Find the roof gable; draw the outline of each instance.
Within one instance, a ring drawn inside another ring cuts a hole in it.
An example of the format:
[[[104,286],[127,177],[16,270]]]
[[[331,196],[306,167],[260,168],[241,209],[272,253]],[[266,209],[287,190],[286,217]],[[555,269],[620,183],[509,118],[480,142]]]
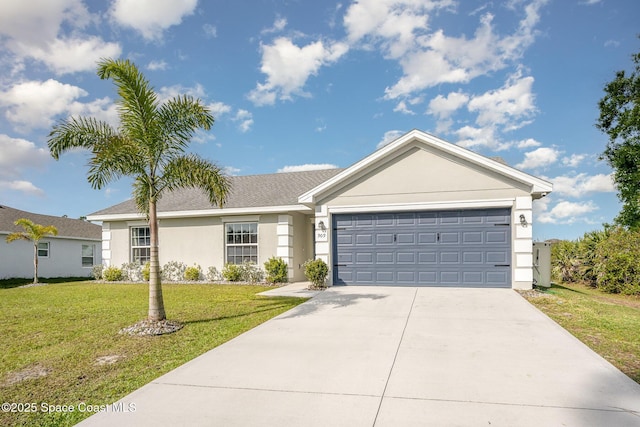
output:
[[[25,218],[30,220],[37,224],[46,226],[51,225],[55,226],[58,231],[57,238],[65,238],[95,240],[101,240],[101,226],[82,220],[32,213],[12,208],[4,205],[0,205],[0,233],[7,234],[15,232],[23,232],[23,228],[14,224],[15,221],[21,218]]]
[[[343,187],[356,178],[389,162],[416,146],[422,146],[432,151],[438,151],[447,157],[458,158],[462,164],[472,164],[489,172],[525,186],[532,195],[539,197],[552,191],[552,184],[511,167],[501,162],[494,160],[448,142],[434,136],[418,130],[412,130],[324,182],[299,197],[298,201],[303,204],[313,204],[322,198]]]

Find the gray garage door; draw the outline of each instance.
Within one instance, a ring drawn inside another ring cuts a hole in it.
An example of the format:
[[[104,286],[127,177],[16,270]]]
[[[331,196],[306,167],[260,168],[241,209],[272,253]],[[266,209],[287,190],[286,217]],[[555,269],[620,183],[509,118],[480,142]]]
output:
[[[339,214],[333,216],[333,278],[335,284],[370,284],[483,287],[511,287],[511,262],[510,209],[486,209],[482,210],[463,210],[362,214]]]

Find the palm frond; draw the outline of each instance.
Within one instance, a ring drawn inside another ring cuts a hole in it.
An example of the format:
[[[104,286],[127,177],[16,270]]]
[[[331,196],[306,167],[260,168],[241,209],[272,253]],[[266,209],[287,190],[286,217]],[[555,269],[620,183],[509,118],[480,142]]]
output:
[[[107,123],[94,118],[80,117],[71,117],[66,121],[56,124],[48,135],[48,146],[51,154],[56,160],[63,153],[75,148],[83,148],[92,150],[96,144],[112,139],[118,133],[115,129]]]
[[[166,165],[162,179],[163,185],[162,190],[166,189],[172,191],[181,188],[199,188],[205,191],[211,203],[222,207],[231,191],[230,182],[222,171],[217,165],[194,154],[174,158]]]

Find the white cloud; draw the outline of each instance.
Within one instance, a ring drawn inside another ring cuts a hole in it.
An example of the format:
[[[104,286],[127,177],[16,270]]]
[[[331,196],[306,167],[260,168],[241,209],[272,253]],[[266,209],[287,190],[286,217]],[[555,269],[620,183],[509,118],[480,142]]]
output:
[[[469,96],[459,91],[450,93],[445,97],[439,95],[437,96],[429,102],[427,113],[435,116],[441,119],[446,119],[457,110],[466,104],[469,100]]]
[[[456,143],[458,145],[466,148],[479,147],[487,147],[493,150],[498,151],[506,150],[511,147],[511,143],[501,141],[495,134],[495,128],[490,126],[484,127],[480,127],[464,126],[454,132],[459,139]]]
[[[82,30],[91,23],[99,21],[99,16],[90,14],[81,0],[35,0],[27,2],[0,2],[0,35],[4,35],[3,45],[14,54],[14,67],[19,70],[24,67],[24,59],[31,58],[42,62],[57,74],[94,70],[98,59],[104,57],[118,57],[122,50],[118,43],[106,42],[98,37],[85,35]],[[71,36],[62,35],[63,27]]]
[[[252,115],[248,110],[239,109],[235,116],[232,120],[239,123],[239,128],[243,133],[249,131],[254,122]]]
[[[415,115],[415,112],[414,112],[407,107],[407,102],[403,100],[396,105],[396,106],[393,111],[398,112],[409,115]]]
[[[162,38],[162,32],[172,26],[180,24],[185,17],[193,14],[197,5],[198,0],[183,0],[179,1],[171,0],[115,0],[111,9],[110,13],[114,20],[123,26],[132,28],[137,31],[147,40],[157,40]]]
[[[53,116],[69,112],[70,106],[77,98],[89,95],[86,91],[76,86],[62,83],[52,79],[43,82],[37,81],[30,81],[17,84],[4,92],[0,93],[0,105],[6,107],[5,118],[22,129],[45,128],[53,125]]]
[[[179,84],[170,86],[166,86],[161,88],[157,91],[158,95],[158,99],[161,103],[173,98],[183,95],[189,95],[195,98],[200,99],[204,98],[206,95],[204,87],[199,83],[192,87],[186,87]]]
[[[521,149],[525,148],[538,147],[543,144],[538,141],[532,138],[527,138],[529,139],[522,140],[515,143],[516,147]]]
[[[50,158],[48,151],[42,148],[38,148],[34,143],[24,139],[14,138],[4,134],[0,134],[0,177],[9,178],[14,178],[19,177],[25,168],[35,168],[40,170]]]
[[[350,44],[366,49],[380,49],[386,58],[399,61],[404,75],[385,91],[385,98],[392,99],[407,96],[442,83],[468,83],[471,79],[488,72],[499,70],[521,57],[522,53],[535,39],[536,33],[535,28],[539,21],[539,10],[548,0],[535,0],[525,6],[516,30],[512,34],[502,35],[495,33],[492,14],[487,13],[481,16],[475,33],[472,38],[450,36],[439,30],[430,32],[429,23],[430,15],[448,10],[454,10],[457,4],[453,1],[377,0],[361,0],[353,3],[346,12],[344,22]]]
[[[302,96],[309,96],[303,89],[309,76],[317,75],[320,68],[336,61],[347,52],[348,48],[345,44],[337,42],[324,43],[323,41],[316,41],[301,47],[295,45],[291,39],[284,37],[279,37],[270,45],[261,45],[262,53],[262,63],[261,70],[266,76],[266,83],[257,83],[256,87],[248,94],[248,98],[256,105],[272,105],[278,100],[291,100],[293,95]]]
[[[481,126],[496,125],[506,126],[511,130],[521,127],[521,123],[517,123],[520,119],[530,117],[535,113],[534,98],[532,92],[533,77],[522,77],[517,73],[511,76],[507,82],[502,88],[484,93],[483,95],[472,97],[468,104],[468,111],[478,113],[476,123]]]
[[[338,166],[331,164],[305,164],[301,165],[285,166],[277,170],[277,173],[282,173],[297,172],[317,170],[334,169],[338,167]]]
[[[168,66],[168,64],[163,60],[151,60],[147,65],[147,69],[154,71],[157,70],[166,70]]]
[[[287,24],[287,20],[286,18],[278,17],[274,22],[273,26],[269,28],[265,29],[264,28],[261,32],[262,34],[266,34],[280,32],[285,28]]]
[[[101,58],[118,57],[121,53],[121,48],[119,44],[115,43],[105,42],[99,37],[92,36],[81,38],[59,38],[52,41],[42,48],[38,47],[32,47],[23,50],[25,55],[41,61],[57,74],[62,74],[83,71],[95,70],[97,63]]]
[[[6,119],[13,124],[18,131],[27,132],[33,129],[50,127],[54,122],[55,118],[61,116],[90,116],[107,122],[115,126],[118,124],[117,106],[107,97],[84,103],[80,102],[76,99],[89,95],[85,90],[76,86],[65,84],[52,79],[43,82],[39,81],[29,81],[17,84],[5,91],[0,93],[0,105],[6,108],[5,115]]]
[[[555,194],[573,197],[581,197],[586,194],[600,192],[616,192],[612,174],[607,175],[599,174],[590,176],[585,173],[581,173],[573,176],[560,176],[553,178],[543,178],[552,182],[554,186],[553,190]]]
[[[0,190],[9,190],[16,191],[24,193],[31,195],[40,196],[44,196],[44,191],[32,183],[28,181],[20,180],[8,181],[0,180]]]
[[[565,157],[562,159],[562,163],[567,166],[574,168],[578,166],[587,156],[586,154],[573,154],[569,157]]]
[[[236,176],[241,170],[241,169],[229,166],[223,168],[223,172],[227,175],[232,176]]]
[[[387,131],[383,136],[383,137],[376,147],[378,149],[390,143],[398,138],[404,134],[406,132],[399,130],[390,130],[392,131]]]
[[[589,221],[584,215],[594,211],[598,209],[596,205],[592,201],[580,202],[571,202],[563,200],[559,201],[553,208],[549,210],[550,200],[541,199],[534,204],[534,213],[536,220],[542,223],[559,224],[570,224],[579,221]]]
[[[559,158],[560,152],[554,148],[544,147],[537,148],[538,149],[525,153],[523,161],[515,166],[518,168],[523,169],[532,169],[543,168],[556,162]]]
[[[209,38],[216,38],[217,36],[217,29],[218,28],[213,25],[209,24],[204,24],[203,27],[202,27],[206,37]]]
[[[228,113],[232,110],[231,106],[227,105],[222,102],[212,102],[214,103],[209,103],[207,106],[211,112],[214,116],[214,118],[218,118],[217,117]]]

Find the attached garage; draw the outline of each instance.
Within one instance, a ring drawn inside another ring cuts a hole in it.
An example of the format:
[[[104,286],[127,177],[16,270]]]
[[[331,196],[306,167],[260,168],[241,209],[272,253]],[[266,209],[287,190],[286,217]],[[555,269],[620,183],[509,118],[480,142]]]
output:
[[[330,285],[360,285],[497,287],[531,289],[533,280],[532,232],[533,220],[533,201],[546,196],[553,189],[550,183],[513,168],[498,160],[486,157],[418,130],[412,130],[299,197],[298,201],[314,210],[314,253],[330,266]]]
[[[506,208],[496,209],[374,213],[338,214],[333,216],[333,284],[373,285],[377,284],[392,285],[454,286],[477,287],[511,287],[511,210]]]

